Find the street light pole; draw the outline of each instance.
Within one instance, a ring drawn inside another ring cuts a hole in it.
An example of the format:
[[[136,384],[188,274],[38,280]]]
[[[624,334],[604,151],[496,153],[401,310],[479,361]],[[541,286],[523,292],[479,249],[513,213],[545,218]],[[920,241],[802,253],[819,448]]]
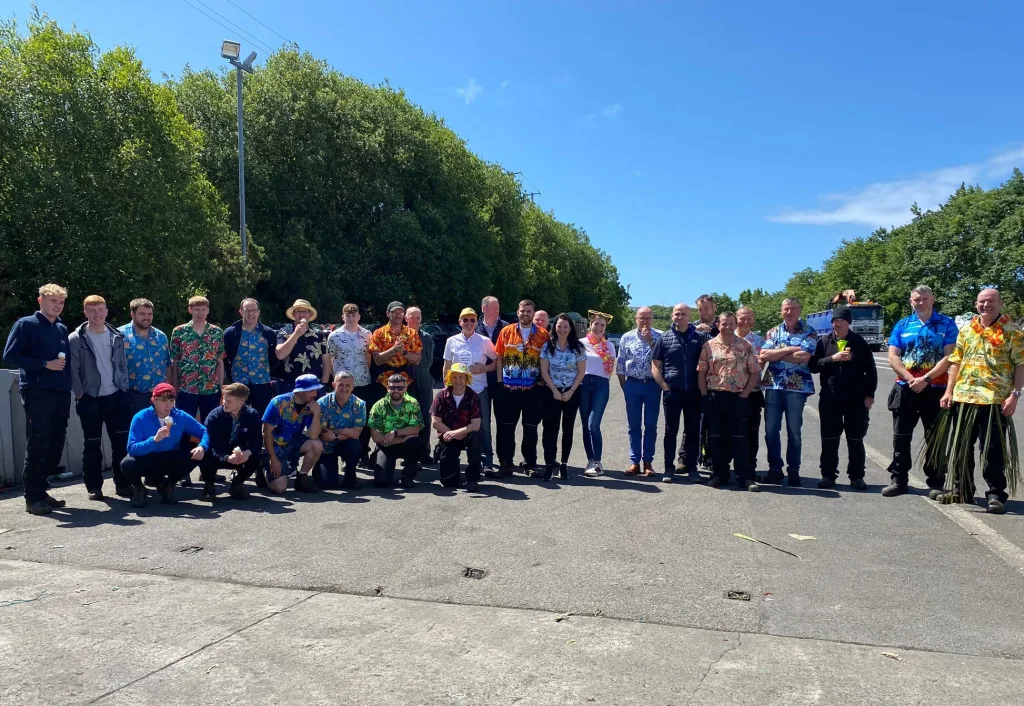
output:
[[[239,201],[239,215],[241,248],[243,263],[247,263],[247,240],[244,159],[244,132],[243,109],[243,72],[253,73],[252,63],[257,55],[255,51],[250,53],[244,61],[239,61],[241,43],[225,39],[222,43],[222,58],[227,59],[236,69],[237,105],[238,151]]]

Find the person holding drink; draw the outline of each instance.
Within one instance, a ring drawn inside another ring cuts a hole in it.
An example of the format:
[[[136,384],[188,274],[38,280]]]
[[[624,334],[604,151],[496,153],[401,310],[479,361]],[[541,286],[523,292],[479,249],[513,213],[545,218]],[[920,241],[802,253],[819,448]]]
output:
[[[422,340],[417,332],[404,324],[406,310],[402,302],[392,301],[387,308],[389,323],[375,330],[371,336],[368,348],[372,356],[372,362],[376,369],[376,381],[383,387],[382,396],[387,392],[389,378],[395,374],[401,374],[405,379],[407,385],[415,385],[417,368],[420,362],[423,349]]]

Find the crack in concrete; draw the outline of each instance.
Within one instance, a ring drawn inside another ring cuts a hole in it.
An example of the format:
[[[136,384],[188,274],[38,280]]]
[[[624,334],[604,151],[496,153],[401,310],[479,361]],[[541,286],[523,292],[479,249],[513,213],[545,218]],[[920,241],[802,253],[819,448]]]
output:
[[[713,661],[709,665],[693,690],[690,695],[691,700],[701,688],[704,682],[714,667],[720,663],[728,654],[742,647],[742,633],[735,633],[737,641],[736,644],[728,647]]]

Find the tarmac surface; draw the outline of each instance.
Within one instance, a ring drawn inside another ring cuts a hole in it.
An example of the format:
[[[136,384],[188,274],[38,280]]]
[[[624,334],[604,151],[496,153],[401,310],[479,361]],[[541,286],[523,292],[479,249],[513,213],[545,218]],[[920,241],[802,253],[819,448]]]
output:
[[[339,491],[235,501],[224,496],[213,508],[199,501],[199,489],[179,490],[179,505],[132,510],[122,498],[90,503],[80,483],[52,491],[69,505],[47,517],[29,516],[15,491],[0,496],[0,704],[352,703],[367,704],[763,704],[824,703],[1022,704],[1021,676],[1024,672],[1024,531],[1020,498],[1008,502],[1006,516],[986,515],[982,506],[939,506],[917,490],[903,497],[882,498],[891,447],[891,417],[884,405],[893,375],[879,354],[880,387],[869,433],[868,492],[817,489],[819,440],[815,398],[808,402],[803,433],[803,488],[766,486],[762,493],[623,477],[628,458],[624,409],[616,384],[604,422],[606,477],[583,479],[584,454],[577,429],[571,479],[545,484],[520,476],[483,485],[479,494],[441,489],[434,469],[411,491]],[[735,532],[769,542],[779,549],[734,537]],[[485,572],[480,579],[464,577],[469,567]],[[728,599],[728,592],[744,592],[749,600]],[[660,436],[655,468],[663,467]]]

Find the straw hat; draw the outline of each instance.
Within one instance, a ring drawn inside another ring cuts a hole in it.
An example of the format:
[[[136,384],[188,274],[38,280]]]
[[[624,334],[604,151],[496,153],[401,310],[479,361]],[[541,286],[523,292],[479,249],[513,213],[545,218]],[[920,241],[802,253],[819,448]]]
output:
[[[465,375],[467,379],[466,382],[467,386],[471,384],[473,375],[470,372],[468,366],[464,363],[459,362],[453,363],[445,377],[445,387],[452,387],[452,374],[461,374]]]
[[[306,300],[302,299],[297,299],[292,306],[285,310],[285,314],[288,319],[295,321],[293,313],[295,308],[307,309],[311,312],[311,316],[306,320],[309,322],[316,320],[318,313],[316,309]]]

